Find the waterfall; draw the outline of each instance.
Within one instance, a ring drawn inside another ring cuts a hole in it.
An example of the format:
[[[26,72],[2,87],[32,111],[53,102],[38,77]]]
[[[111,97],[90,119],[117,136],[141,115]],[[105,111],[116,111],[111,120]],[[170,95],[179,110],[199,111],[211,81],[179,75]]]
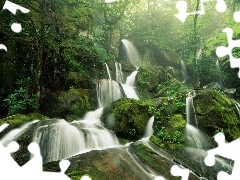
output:
[[[194,125],[196,127],[198,127],[198,125],[195,111],[193,103],[193,96],[189,93],[187,98],[186,99],[186,114],[187,124]]]
[[[33,121],[32,121],[23,125],[19,128],[17,128],[13,130],[12,130],[3,137],[0,141],[4,146],[8,145],[10,142],[16,139],[22,135],[29,127],[30,126],[33,124],[38,122],[40,120],[35,120]],[[8,126],[6,125],[6,123],[4,127]]]
[[[105,63],[107,71],[109,81],[110,79],[111,81],[111,76],[109,68],[107,64],[108,63]]]
[[[139,54],[137,50],[131,42],[125,39],[120,40],[122,41],[125,48],[128,60],[136,67],[138,67],[136,68],[140,67],[141,63]]]
[[[216,62],[216,66],[218,73],[218,79],[219,77],[218,82],[222,88],[223,83],[221,75],[221,72],[219,63],[218,58]]]
[[[186,138],[185,140],[186,146],[194,148],[201,149],[205,148],[206,149],[212,146],[212,143],[210,139],[202,132],[198,129],[198,124],[194,107],[193,103],[193,99],[195,96],[196,95],[194,91],[188,93],[188,97],[186,99],[186,117],[187,121],[186,128]]]
[[[79,120],[69,123],[64,120],[57,120],[49,121],[47,125],[39,126],[36,130],[33,141],[38,143],[40,147],[43,158],[43,163],[60,160],[66,158],[93,150],[97,150],[102,149],[119,146],[119,143],[114,133],[106,129],[101,123],[100,118],[102,114],[103,108],[100,108],[96,110],[87,113],[83,120]]]
[[[154,131],[153,130],[154,116],[152,116],[149,120],[146,126],[144,136],[142,137],[147,138],[148,138],[152,136]]]
[[[116,76],[116,81],[119,83],[123,83],[123,76],[121,64],[117,62],[115,62]]]
[[[103,79],[101,81],[100,79],[97,85],[97,96],[99,107],[103,107],[110,104],[118,99],[122,98],[122,93],[119,85],[120,84],[113,80],[109,80]]]
[[[137,71],[135,71],[128,76],[125,84],[122,84],[123,89],[127,97],[130,98],[138,99],[139,101],[139,98],[136,93],[134,86],[135,78],[137,74]]]
[[[186,67],[183,61],[181,59],[181,70],[183,79],[182,83],[185,83],[186,81],[189,77],[187,72]]]

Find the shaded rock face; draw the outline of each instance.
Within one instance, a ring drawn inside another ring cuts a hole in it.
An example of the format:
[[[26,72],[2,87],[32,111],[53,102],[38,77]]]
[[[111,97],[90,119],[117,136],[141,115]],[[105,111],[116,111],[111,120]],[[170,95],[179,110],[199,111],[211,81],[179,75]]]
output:
[[[155,67],[150,66],[148,67],[139,68],[138,71],[136,78],[136,86],[140,99],[153,98],[157,93],[159,84],[162,84],[168,81],[172,78],[167,72],[165,69],[160,66],[157,66]]]
[[[73,115],[78,117],[82,116],[88,111],[96,107],[97,105],[97,97],[95,101],[94,99],[92,98],[97,96],[93,96],[93,92],[88,89],[71,89],[67,91],[62,91],[59,95],[51,94],[50,94],[45,98],[43,102],[43,106],[41,110],[42,113],[50,117],[55,117],[62,118],[66,119],[69,115],[73,116]]]
[[[104,108],[103,114],[101,118],[101,120],[105,123],[106,127],[114,131],[118,137],[119,137],[136,140],[143,137],[146,125],[148,121],[151,116],[149,112],[148,111],[149,107],[152,105],[150,102],[146,102],[133,99],[122,98],[114,102],[109,106]]]
[[[149,179],[149,177],[142,172],[134,163],[133,159],[129,155],[124,149],[119,149],[115,148],[113,149],[109,149],[101,151],[92,151],[86,154],[76,156],[69,159],[71,163],[70,167],[67,171],[68,176],[72,178],[72,179],[76,179],[86,174],[87,174],[94,180],[100,180],[98,179],[107,180],[112,180],[113,178],[117,180],[134,180]],[[75,175],[74,172],[78,172]]]
[[[185,167],[190,169],[196,174],[190,173],[188,180],[196,180],[200,179],[196,176],[206,177],[210,180],[214,180],[218,172],[225,169],[223,167],[217,166],[210,168],[204,165],[203,158],[199,157],[195,157],[189,158],[189,154],[185,154],[179,155],[164,151],[156,147],[150,143],[146,145],[139,142],[135,142],[128,147],[117,148],[113,148],[100,151],[93,151],[83,154],[79,155],[69,158],[71,164],[66,173],[71,179],[75,180],[79,180],[82,176],[86,174],[90,176],[92,180],[110,180],[114,179],[119,180],[147,180],[155,178],[149,174],[153,174],[156,176],[161,176],[168,180],[173,180],[180,179],[180,177],[172,176],[170,170],[173,165],[180,164]],[[51,162],[44,165],[44,171],[50,171],[55,172],[60,170],[59,167],[58,162]],[[176,159],[176,157],[182,158],[184,159]]]
[[[240,125],[239,114],[238,114],[235,106],[231,100],[226,96],[220,92],[219,91],[209,90],[203,90],[199,92],[198,92],[196,97],[194,99],[194,104],[197,116],[199,128],[211,136],[215,135],[218,131],[223,131],[225,135],[227,140],[230,141],[234,139],[239,138],[240,134],[240,130],[239,129]]]
[[[129,76],[133,71],[137,70],[136,69],[132,64],[124,62],[119,61],[117,62],[121,63],[122,70],[123,76],[123,80],[125,83],[127,76]],[[106,62],[109,68],[111,76],[113,80],[116,80],[116,72],[115,61],[108,61]],[[108,76],[106,71],[105,75],[106,73],[105,77],[107,80]]]

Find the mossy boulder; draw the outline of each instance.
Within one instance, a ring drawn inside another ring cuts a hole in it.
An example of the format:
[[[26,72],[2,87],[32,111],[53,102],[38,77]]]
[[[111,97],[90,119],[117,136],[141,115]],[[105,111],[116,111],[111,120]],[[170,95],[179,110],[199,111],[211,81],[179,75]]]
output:
[[[79,117],[84,115],[85,113],[91,109],[90,101],[90,97],[91,93],[88,89],[71,89],[67,91],[63,91],[58,95],[49,95],[45,100],[43,104],[42,113],[45,114],[50,117],[54,118],[55,117],[68,119],[66,118],[70,116],[75,116]]]
[[[105,123],[106,127],[114,131],[118,137],[123,138],[134,140],[136,140],[143,137],[146,125],[151,115],[148,110],[150,106],[153,106],[153,103],[150,101],[141,101],[133,99],[122,98],[114,102],[109,106],[104,108],[104,111],[101,120]]]
[[[48,117],[45,116],[37,113],[31,113],[27,115],[18,114],[10,116],[9,116],[5,118],[0,119],[0,126],[5,123],[9,124],[8,130],[10,127],[11,129],[16,128],[20,126],[33,120],[44,120],[48,118]]]
[[[167,72],[165,69],[160,66],[154,66],[156,67],[150,66],[146,66],[148,67],[142,67],[138,69],[138,72],[136,78],[136,85],[137,89],[140,99],[144,99],[151,98],[155,97],[156,93],[157,93],[159,84],[162,84],[168,81],[172,78]]]
[[[23,115],[19,114],[0,119],[0,126],[5,123],[9,123],[9,126],[3,130],[0,134],[0,139],[3,140],[2,142],[5,147],[9,142],[9,136],[5,140],[5,135],[8,135],[9,132],[11,132],[17,128],[21,128],[23,126],[25,126],[25,128],[26,129],[22,128],[20,132],[14,136],[10,135],[11,140],[15,140],[20,146],[19,150],[11,155],[13,156],[13,157],[17,163],[21,166],[28,162],[30,158],[31,154],[29,152],[27,147],[32,141],[32,137],[34,133],[35,127],[37,123],[38,122],[33,120],[44,120],[44,121],[37,121],[40,122],[47,122],[45,121],[46,119],[47,121],[48,117],[36,113],[32,113],[27,115]],[[28,127],[24,125],[29,122]]]
[[[194,104],[197,116],[199,128],[211,136],[215,135],[216,133],[220,131],[224,132],[225,135],[227,140],[230,141],[232,140],[240,137],[240,129],[239,131],[240,124],[239,115],[234,104],[227,96],[220,92],[215,90],[203,90],[199,92],[198,92],[196,96],[193,101],[194,101]]]

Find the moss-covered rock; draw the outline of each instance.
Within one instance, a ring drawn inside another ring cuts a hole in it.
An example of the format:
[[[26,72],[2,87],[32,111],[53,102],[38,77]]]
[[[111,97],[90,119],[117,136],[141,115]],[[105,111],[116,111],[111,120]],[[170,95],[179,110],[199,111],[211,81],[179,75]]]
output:
[[[48,117],[45,116],[37,113],[31,113],[27,115],[18,114],[16,115],[9,116],[5,118],[0,119],[0,126],[5,123],[9,124],[10,125],[9,128],[14,129],[12,128],[16,128],[24,124],[33,120],[44,120],[48,118]]]
[[[136,85],[137,89],[140,99],[143,99],[155,97],[156,94],[158,89],[159,84],[162,84],[170,80],[171,78],[171,77],[167,72],[165,69],[160,66],[154,66],[156,67],[150,66],[146,67],[142,67],[138,69],[138,72],[136,78]]]
[[[45,114],[50,117],[56,117],[63,118],[68,119],[66,118],[70,115],[79,116],[77,117],[84,115],[84,113],[85,113],[92,108],[90,104],[90,96],[91,94],[89,90],[85,89],[71,89],[67,91],[63,91],[58,95],[49,95],[46,99],[45,97],[44,105],[42,109],[43,114]]]
[[[151,115],[148,110],[150,106],[153,106],[153,103],[150,101],[141,101],[133,99],[122,98],[114,102],[109,106],[104,108],[104,110],[103,115],[101,119],[105,123],[107,128],[112,129],[119,137],[136,140],[140,138],[144,135],[144,131],[147,123]]]
[[[237,112],[236,108],[233,102],[225,95],[218,91],[212,90],[203,90],[199,92],[198,92],[196,97],[194,99],[194,104],[197,116],[199,128],[205,132],[209,135],[212,136],[219,131],[223,131],[225,135],[227,140],[230,141],[232,140],[240,137],[240,133],[239,126],[240,125],[239,116]]]
[[[0,139],[4,138],[8,133],[9,132],[11,132],[17,128],[21,128],[21,131],[17,134],[14,136],[10,135],[12,139],[13,140],[17,141],[17,142],[20,146],[19,150],[11,155],[13,156],[13,157],[18,164],[22,166],[23,165],[29,161],[31,155],[28,150],[28,146],[32,141],[32,136],[33,136],[36,124],[37,121],[32,120],[47,120],[49,118],[47,117],[36,113],[32,113],[27,115],[22,115],[20,114],[7,117],[0,120],[0,126],[5,123],[9,123],[9,126],[1,132],[0,133]],[[6,141],[2,141],[3,145],[6,145],[10,142]],[[26,127],[24,129],[20,127],[24,126]],[[24,125],[29,122],[28,126]],[[45,121],[38,121],[39,122],[47,122]]]

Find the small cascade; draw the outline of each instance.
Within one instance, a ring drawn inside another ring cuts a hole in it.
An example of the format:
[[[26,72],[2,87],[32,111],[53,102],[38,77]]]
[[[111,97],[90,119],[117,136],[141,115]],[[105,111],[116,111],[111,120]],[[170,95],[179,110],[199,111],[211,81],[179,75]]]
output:
[[[187,82],[186,81],[189,77],[187,72],[186,67],[183,61],[181,59],[181,69],[183,81],[181,82],[183,83]]]
[[[195,111],[193,103],[193,96],[195,96],[195,95],[191,95],[191,93],[189,93],[187,98],[186,99],[186,114],[187,124],[193,125],[194,126],[198,128],[198,125]],[[195,94],[195,92],[193,93]]]
[[[0,142],[5,146],[9,144],[10,142],[15,140],[23,134],[29,127],[30,126],[33,124],[38,122],[40,120],[36,120],[32,121],[28,123],[25,124],[19,128],[17,128],[13,130],[12,130],[8,133],[2,138],[1,138]],[[6,128],[6,125],[5,126]]]
[[[212,141],[205,133],[201,132],[198,128],[198,124],[194,107],[193,103],[193,99],[195,96],[196,95],[194,91],[188,93],[188,97],[186,99],[186,119],[187,117],[186,131],[185,135],[186,135],[185,143],[187,147],[189,147],[199,149],[208,149],[213,147],[212,142]]]
[[[131,42],[125,39],[123,39],[121,40],[125,48],[128,60],[136,67],[138,67],[136,68],[140,67],[141,63],[139,54],[137,50]]]
[[[152,116],[149,120],[146,126],[145,131],[143,138],[150,138],[153,134],[154,130],[153,130],[154,116]]]
[[[118,140],[114,134],[103,126],[100,120],[101,115],[103,110],[103,108],[87,113],[83,120],[75,121],[69,123],[64,120],[60,120],[50,121],[48,125],[44,125],[37,128],[33,141],[38,143],[40,147],[43,158],[43,163],[60,160],[66,158],[93,150],[98,150],[113,147],[119,146]]]
[[[109,80],[103,79],[101,81],[100,79],[97,85],[97,96],[99,107],[103,107],[110,104],[111,103],[121,98],[122,98],[122,93],[119,85],[120,84],[113,80]]]
[[[127,97],[130,98],[138,99],[139,101],[139,97],[137,95],[134,87],[135,79],[136,76],[138,71],[135,71],[128,76],[125,84],[122,84],[123,89]]]
[[[186,117],[187,121],[186,128],[186,145],[190,147],[193,147],[198,149],[202,149],[202,147],[200,139],[200,132],[197,128],[197,120],[193,103],[193,96],[196,96],[194,91],[194,95],[191,95],[191,91],[190,93],[189,91],[188,96],[186,99]]]
[[[218,71],[218,79],[219,77],[218,82],[220,85],[221,87],[223,85],[222,80],[222,78],[220,72],[220,70],[221,72],[219,63],[218,58],[216,62],[216,67]]]
[[[110,79],[111,81],[111,76],[109,68],[107,64],[108,63],[105,63],[107,71],[109,81]]]
[[[121,64],[117,62],[115,62],[116,74],[116,80],[117,82],[122,84],[123,82],[123,76]]]

